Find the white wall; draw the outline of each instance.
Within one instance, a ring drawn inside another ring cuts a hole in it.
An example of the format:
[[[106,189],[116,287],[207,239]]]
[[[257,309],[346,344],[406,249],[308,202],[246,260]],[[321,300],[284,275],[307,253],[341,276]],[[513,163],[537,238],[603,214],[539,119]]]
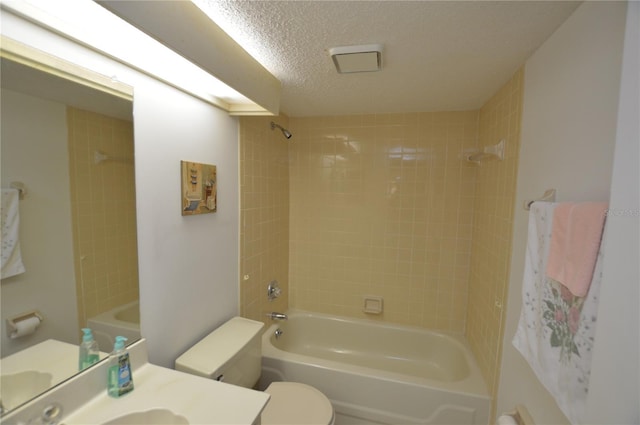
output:
[[[11,181],[21,181],[27,186],[28,194],[20,203],[20,228],[21,250],[26,272],[3,280],[1,284],[2,302],[2,357],[12,354],[34,344],[53,338],[75,344],[79,337],[73,255],[66,113],[65,105],[2,89],[1,139],[2,143],[2,187],[9,187]],[[9,339],[5,330],[5,319],[31,310],[39,310],[45,319],[34,334],[13,340]]]
[[[140,287],[142,334],[148,339],[151,362],[172,368],[174,360],[200,338],[226,319],[238,313],[239,251],[239,184],[238,131],[237,122],[225,113],[161,83],[147,79],[136,84],[134,98],[134,120]],[[217,165],[217,213],[181,217],[180,160],[186,160]]]
[[[523,200],[539,198],[546,189],[556,188],[558,201],[607,201],[609,197],[616,128],[621,58],[626,4],[618,2],[584,2],[569,18],[525,63],[524,97],[521,140],[509,289],[497,406],[497,413],[512,410],[516,404],[525,404],[536,422],[542,424],[559,424],[568,422],[552,398],[538,381],[526,362],[511,344],[517,325],[521,308],[521,294],[528,216],[522,206]]]
[[[105,75],[116,76],[121,81],[134,87],[134,121],[141,320],[142,335],[148,339],[150,362],[172,368],[175,358],[206,333],[238,312],[239,255],[238,250],[239,226],[238,128],[236,120],[212,106],[80,45],[34,25],[3,10],[1,30],[4,35]],[[218,213],[182,218],[180,210],[180,159],[218,165]]]
[[[610,214],[607,219],[607,240],[605,244],[606,255],[603,266],[603,274],[606,283],[602,286],[600,294],[599,315],[594,352],[587,411],[587,423],[616,424],[640,424],[640,297],[638,260],[640,256],[640,177],[638,165],[640,161],[640,105],[640,2],[629,2],[627,19],[620,100],[610,204]]]

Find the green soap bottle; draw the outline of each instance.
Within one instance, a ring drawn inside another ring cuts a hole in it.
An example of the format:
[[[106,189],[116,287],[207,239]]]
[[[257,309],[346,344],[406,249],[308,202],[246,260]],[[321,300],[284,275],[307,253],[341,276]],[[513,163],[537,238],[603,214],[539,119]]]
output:
[[[114,346],[114,349],[110,356],[108,371],[108,394],[112,397],[117,398],[132,391],[134,387],[129,356],[124,344],[127,340],[127,338],[121,336],[117,336]]]
[[[79,347],[79,370],[81,371],[93,364],[99,361],[99,348],[97,343],[94,339],[91,329],[87,328],[82,328],[83,335],[82,342]]]

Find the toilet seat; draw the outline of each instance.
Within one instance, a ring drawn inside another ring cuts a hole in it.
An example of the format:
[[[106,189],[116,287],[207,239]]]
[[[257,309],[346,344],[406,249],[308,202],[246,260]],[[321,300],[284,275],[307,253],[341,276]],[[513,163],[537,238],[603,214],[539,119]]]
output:
[[[271,397],[261,415],[261,425],[332,425],[334,422],[334,410],[328,398],[318,390],[306,384],[290,382],[272,382],[264,392],[269,394]]]

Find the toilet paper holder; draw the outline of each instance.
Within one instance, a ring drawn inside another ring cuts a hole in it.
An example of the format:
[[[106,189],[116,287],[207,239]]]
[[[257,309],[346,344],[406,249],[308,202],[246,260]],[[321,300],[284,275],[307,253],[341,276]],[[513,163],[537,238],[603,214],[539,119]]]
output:
[[[37,326],[43,322],[44,318],[40,312],[36,310],[22,313],[12,317],[6,319],[7,331],[7,335],[9,338],[13,338],[17,337],[18,327],[18,323],[27,320],[34,318],[37,318],[39,322]]]

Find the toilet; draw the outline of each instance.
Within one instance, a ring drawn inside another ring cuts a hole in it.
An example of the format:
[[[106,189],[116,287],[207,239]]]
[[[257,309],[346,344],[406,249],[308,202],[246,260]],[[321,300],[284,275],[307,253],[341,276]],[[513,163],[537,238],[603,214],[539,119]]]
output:
[[[215,330],[180,356],[175,363],[175,370],[252,389],[258,382],[261,372],[261,339],[263,323],[240,317],[234,317]],[[261,415],[261,425],[334,425],[334,410],[328,398],[318,390],[306,384],[290,382],[274,382],[264,391],[271,396]]]

